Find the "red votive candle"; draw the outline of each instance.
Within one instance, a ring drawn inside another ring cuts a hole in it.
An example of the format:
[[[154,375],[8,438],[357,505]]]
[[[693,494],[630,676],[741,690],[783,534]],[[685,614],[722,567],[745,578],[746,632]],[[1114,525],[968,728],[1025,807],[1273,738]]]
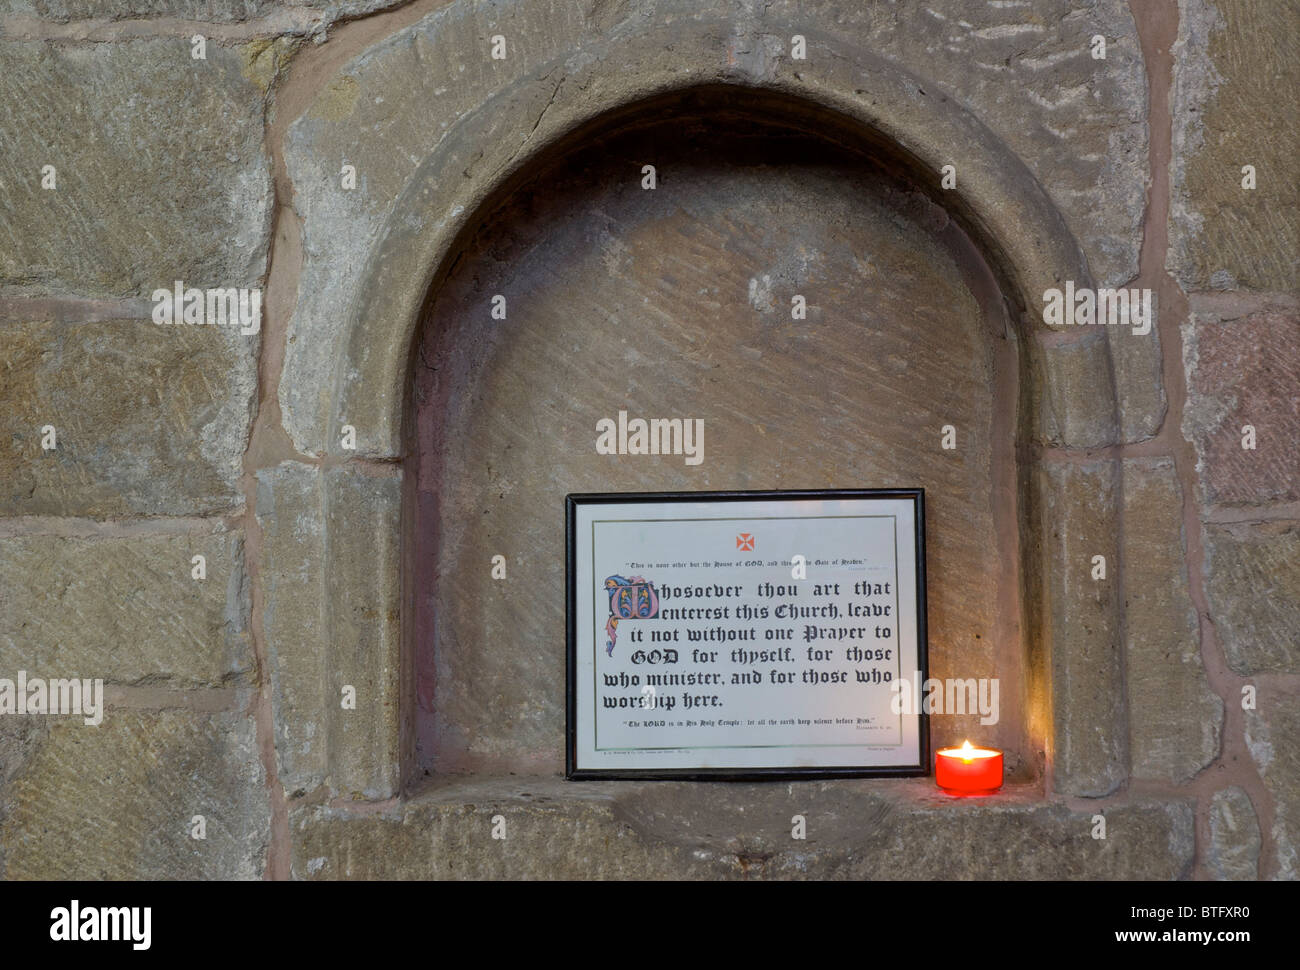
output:
[[[951,794],[964,795],[991,794],[1001,788],[1003,783],[1003,753],[996,749],[974,747],[967,741],[960,747],[941,748],[936,752],[935,775],[938,786]]]

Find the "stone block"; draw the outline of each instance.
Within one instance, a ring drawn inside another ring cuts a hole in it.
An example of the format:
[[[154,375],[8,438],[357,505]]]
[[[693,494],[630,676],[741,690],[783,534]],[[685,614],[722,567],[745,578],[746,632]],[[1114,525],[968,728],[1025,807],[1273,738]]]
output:
[[[1227,525],[1207,524],[1205,528],[1205,575],[1210,614],[1217,631],[1217,637],[1232,669],[1245,676],[1266,673],[1300,674],[1300,642],[1296,641],[1300,625],[1300,522],[1281,521],[1264,523]]]
[[[120,537],[13,536],[0,538],[0,589],[6,590],[0,608],[0,676],[11,677],[21,668],[31,676],[102,679],[111,684],[160,686],[176,689],[210,686],[231,687],[252,684],[256,666],[249,633],[249,592],[240,534],[137,535]],[[192,579],[192,556],[205,556],[206,580]]]
[[[1114,792],[1127,777],[1128,743],[1119,630],[1115,615],[1118,551],[1112,514],[1118,499],[1118,470],[1113,463],[1100,461],[1048,462],[1041,467],[1043,503],[1035,540],[1041,544],[1041,566],[1049,612],[1044,620],[1049,643],[1035,646],[1048,649],[1053,698],[1054,736],[1054,790],[1093,798]],[[1107,580],[1092,580],[1092,559],[1099,554],[1107,561]]]
[[[1294,742],[1300,735],[1300,708],[1294,696],[1262,692],[1255,711],[1246,711],[1246,743],[1273,802],[1274,813],[1272,835],[1277,858],[1277,867],[1273,877],[1282,880],[1300,880],[1300,751]]]
[[[1124,463],[1123,573],[1127,635],[1126,676],[1129,698],[1129,744],[1133,777],[1165,780],[1180,784],[1189,780],[1219,755],[1223,716],[1223,700],[1210,689],[1202,662],[1197,617],[1189,595],[1182,536],[1182,497],[1172,459],[1133,459]]]
[[[1075,813],[1024,792],[1007,793],[997,801],[954,800],[936,792],[931,781],[854,783],[593,785],[540,779],[486,779],[446,785],[378,812],[355,813],[339,808],[305,806],[291,813],[292,873],[300,879],[877,879],[1177,879],[1189,873],[1193,853],[1192,810],[1186,801],[1138,802],[1107,807],[1107,839],[1092,839],[1092,813]],[[791,839],[792,815],[805,816],[807,839]],[[497,815],[504,817],[505,839],[491,837]]]
[[[256,376],[257,336],[241,336],[236,327],[158,326],[149,319],[68,324],[21,320],[0,326],[0,374],[0,516],[84,516],[102,518],[141,515],[188,515],[231,510],[244,504],[239,482],[251,422]],[[56,448],[46,451],[41,445],[46,425],[54,426]]]
[[[1293,293],[1300,287],[1300,207],[1297,203],[1296,157],[1300,154],[1300,130],[1287,115],[1288,93],[1300,88],[1300,10],[1294,3],[1261,3],[1250,0],[1180,0],[1178,38],[1174,46],[1173,147],[1171,166],[1170,244],[1166,264],[1185,290],[1228,290],[1236,288]],[[1243,166],[1255,168],[1256,189],[1243,189]]]
[[[2,830],[10,808],[10,801],[6,797],[10,782],[36,745],[45,736],[46,718],[7,716],[0,719],[0,830]],[[0,838],[0,880],[5,878],[5,861],[6,849],[4,840]]]
[[[1151,332],[1144,335],[1136,335],[1131,327],[1107,326],[1105,330],[1110,347],[1110,356],[1120,420],[1120,432],[1123,442],[1136,442],[1155,436],[1163,424],[1167,411],[1167,400],[1164,389],[1163,362],[1157,321],[1153,321]],[[1158,318],[1161,309],[1153,299],[1154,312]]]
[[[615,819],[605,803],[580,796],[554,803],[545,798],[479,786],[463,800],[452,798],[406,803],[366,817],[332,808],[304,808],[291,813],[292,873],[298,879],[659,879],[717,878],[725,872],[691,858],[681,847],[644,841]],[[505,814],[505,839],[493,839],[494,815]],[[553,783],[541,778],[534,790],[548,791]]]
[[[1234,786],[1213,793],[1209,818],[1210,837],[1205,864],[1208,873],[1213,879],[1248,881],[1257,879],[1261,842],[1260,831],[1255,811],[1247,793],[1239,787]]]
[[[1036,361],[1038,365],[1030,377],[1038,404],[1035,413],[1038,440],[1047,445],[1071,448],[1089,448],[1117,443],[1119,434],[1118,417],[1115,402],[1110,354],[1105,334],[1095,330],[1080,339],[1069,343],[1056,343],[1042,347]],[[1093,407],[1080,408],[1079,402],[1093,402]]]
[[[86,726],[77,718],[47,718],[46,736],[37,742],[0,793],[0,846],[3,850],[4,877],[12,880],[261,879],[269,843],[270,809],[252,718],[241,714],[201,715],[182,711],[148,712],[110,708],[100,726]],[[206,840],[191,837],[194,815],[205,816]]]
[[[1193,299],[1190,321],[1183,325],[1183,358],[1188,390],[1181,430],[1196,450],[1202,500],[1209,504],[1251,505],[1300,500],[1300,318],[1300,307],[1291,299],[1255,308],[1238,308],[1217,299]],[[1244,427],[1254,428],[1254,448],[1244,447]]]
[[[369,472],[346,467],[330,470],[325,477],[326,521],[331,552],[325,591],[329,624],[328,642],[315,645],[328,650],[329,663],[325,687],[326,708],[330,713],[329,730],[330,785],[347,796],[381,799],[397,794],[399,765],[399,685],[400,633],[399,629],[401,524],[401,477],[383,470]],[[343,709],[340,692],[345,685],[356,689],[356,709]]]
[[[309,465],[285,463],[258,473],[258,517],[263,530],[263,559],[259,575],[266,599],[263,617],[270,671],[276,742],[282,781],[290,797],[322,788],[351,797],[382,799],[397,793],[399,702],[398,697],[401,479],[389,469],[336,468],[323,472]],[[345,685],[355,689],[355,708],[343,708]]]
[[[263,617],[278,763],[284,789],[290,797],[313,790],[324,784],[328,758],[327,725],[331,707],[340,701],[324,694],[329,641],[323,603],[325,529],[323,520],[321,475],[311,466],[288,462],[257,472],[257,517],[262,533],[262,554],[258,580],[262,591]]]
[[[35,292],[88,296],[145,297],[180,280],[193,287],[256,287],[266,270],[272,211],[271,165],[264,144],[264,92],[246,74],[240,53],[209,40],[205,59],[192,59],[190,45],[177,37],[69,46],[35,42],[0,41],[4,72],[0,80],[0,199],[0,284],[21,284]],[[42,168],[55,166],[55,189],[42,189]]]

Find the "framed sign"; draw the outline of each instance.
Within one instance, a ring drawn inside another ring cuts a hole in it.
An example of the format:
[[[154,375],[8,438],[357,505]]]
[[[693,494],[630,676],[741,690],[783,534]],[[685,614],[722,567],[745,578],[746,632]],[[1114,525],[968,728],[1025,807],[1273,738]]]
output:
[[[586,494],[566,496],[567,588],[567,778],[741,778],[918,775],[928,774],[928,725],[924,715],[897,713],[899,684],[923,682],[927,675],[923,489]]]

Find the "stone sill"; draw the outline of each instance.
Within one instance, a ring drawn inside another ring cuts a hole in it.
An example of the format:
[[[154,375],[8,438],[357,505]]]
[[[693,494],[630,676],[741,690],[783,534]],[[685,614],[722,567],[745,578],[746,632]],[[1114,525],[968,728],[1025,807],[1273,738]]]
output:
[[[742,783],[654,782],[569,782],[554,776],[473,777],[434,780],[409,798],[380,804],[302,806],[290,812],[294,876],[300,878],[389,879],[488,878],[521,879],[647,878],[1042,879],[1178,879],[1190,875],[1194,848],[1192,803],[1183,799],[1140,798],[1106,807],[1106,839],[1093,839],[1093,811],[1073,812],[1064,803],[1045,800],[1038,785],[1011,785],[996,796],[954,799],[937,790],[931,778]],[[805,817],[806,839],[791,838],[794,815]]]

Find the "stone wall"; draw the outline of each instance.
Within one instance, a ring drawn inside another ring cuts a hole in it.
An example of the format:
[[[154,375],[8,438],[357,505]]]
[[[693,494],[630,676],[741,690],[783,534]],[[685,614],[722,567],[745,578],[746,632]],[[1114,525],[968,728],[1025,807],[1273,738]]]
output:
[[[0,875],[10,878],[704,877],[1296,879],[1300,849],[1300,659],[1300,323],[1296,131],[1286,104],[1300,71],[1295,5],[1247,0],[1028,0],[1024,4],[548,0],[0,0],[0,676],[103,678],[104,720],[0,713]],[[558,495],[611,481],[602,457],[586,452],[595,419],[673,379],[662,406],[684,399],[725,435],[697,474],[665,467],[616,473],[614,488],[924,485],[933,490],[935,665],[1015,685],[1000,743],[1015,755],[1013,782],[995,799],[951,801],[925,779],[782,784],[568,783],[558,777],[563,685],[556,615],[529,608],[528,584],[550,598],[562,580]],[[759,113],[789,104],[798,127],[881,162],[812,173],[789,160],[747,173],[666,145],[681,191],[662,213],[616,184],[594,127],[615,116],[647,128],[702,90],[731,92]],[[1151,334],[1045,325],[1040,295],[1065,281],[1152,289],[1159,313]],[[659,355],[682,363],[606,386],[570,371],[568,336],[591,354],[636,353],[591,320],[635,298]],[[264,306],[258,329],[157,324],[154,291],[185,286],[256,289]],[[827,388],[788,411],[775,393],[708,387],[711,371],[736,379],[735,353],[770,383],[827,374]],[[486,335],[469,319],[490,278],[534,285],[512,328]],[[808,332],[781,331],[767,312],[794,282],[811,287]],[[828,356],[825,337],[864,330],[893,348],[880,358]],[[473,631],[527,630],[525,650],[487,657]],[[810,470],[828,427],[864,443]],[[472,513],[493,521],[430,547],[429,535]],[[939,451],[940,410],[964,428],[958,456]],[[513,588],[494,588],[483,552],[506,553]],[[794,210],[798,226],[769,244],[760,228]],[[628,221],[641,208],[638,232],[582,213],[583,202]],[[874,439],[861,414],[900,402]],[[680,286],[712,289],[703,305],[682,302]],[[809,840],[790,840],[793,813],[808,817]],[[1112,564],[1104,583],[1089,574],[1095,554]],[[563,271],[547,276],[546,247],[565,257]]]

